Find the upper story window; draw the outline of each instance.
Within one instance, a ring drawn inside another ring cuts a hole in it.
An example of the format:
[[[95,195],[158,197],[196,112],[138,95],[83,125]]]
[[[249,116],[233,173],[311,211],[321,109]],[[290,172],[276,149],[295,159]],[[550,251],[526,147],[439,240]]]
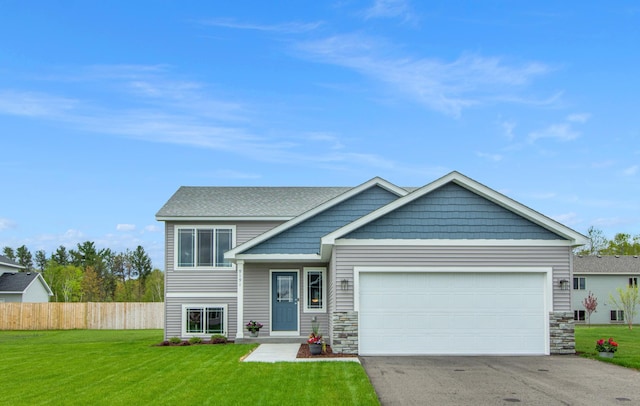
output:
[[[308,313],[319,312],[326,312],[326,268],[304,268],[304,311]]]
[[[176,228],[176,268],[232,268],[232,263],[224,259],[224,253],[233,248],[235,229],[233,226],[186,226]]]
[[[574,277],[573,280],[573,289],[576,290],[585,290],[586,288],[586,278],[584,277]]]

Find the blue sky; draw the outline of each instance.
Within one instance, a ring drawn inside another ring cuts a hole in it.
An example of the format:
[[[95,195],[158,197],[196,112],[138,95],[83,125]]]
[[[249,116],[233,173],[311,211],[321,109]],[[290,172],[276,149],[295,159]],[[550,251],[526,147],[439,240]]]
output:
[[[640,235],[640,78],[640,5],[630,1],[604,2],[418,1],[236,2],[74,2],[54,1],[0,1],[0,172],[3,176],[0,203],[0,247],[26,245],[33,252],[43,248],[49,255],[59,244],[71,248],[87,239],[118,251],[143,245],[157,267],[164,269],[162,224],[155,221],[154,215],[180,185],[357,185],[377,175],[401,186],[422,186],[454,169],[581,232],[594,225],[611,238],[617,231]]]

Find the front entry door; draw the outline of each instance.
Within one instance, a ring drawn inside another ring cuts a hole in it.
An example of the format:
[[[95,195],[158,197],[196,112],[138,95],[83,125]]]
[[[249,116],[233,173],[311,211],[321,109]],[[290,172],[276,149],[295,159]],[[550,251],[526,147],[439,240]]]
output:
[[[293,332],[298,330],[298,276],[297,272],[287,272],[280,271],[272,273],[272,331],[291,331]]]

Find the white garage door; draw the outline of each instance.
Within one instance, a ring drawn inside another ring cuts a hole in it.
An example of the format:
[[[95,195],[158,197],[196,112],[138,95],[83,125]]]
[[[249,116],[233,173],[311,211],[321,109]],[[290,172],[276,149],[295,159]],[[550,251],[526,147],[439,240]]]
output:
[[[462,355],[499,354],[547,354],[547,318],[545,314],[545,273],[499,273],[483,272],[473,273],[405,272],[361,272],[359,276],[359,354],[365,355],[458,354]]]

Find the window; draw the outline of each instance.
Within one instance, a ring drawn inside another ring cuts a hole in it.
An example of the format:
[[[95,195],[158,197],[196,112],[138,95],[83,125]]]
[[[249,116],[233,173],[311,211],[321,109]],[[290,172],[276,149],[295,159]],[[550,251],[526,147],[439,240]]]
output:
[[[624,321],[624,311],[622,310],[611,310],[610,313],[610,320],[613,321],[620,321],[620,322]]]
[[[176,268],[228,268],[232,267],[232,263],[224,259],[224,253],[233,247],[233,241],[234,227],[228,226],[204,226],[200,227],[183,227],[177,228],[176,237],[177,244],[176,263]]]
[[[318,312],[326,312],[326,268],[304,268],[304,311],[309,313]]]
[[[577,321],[585,321],[585,311],[583,310],[575,310],[574,313],[574,320]]]
[[[576,290],[585,290],[586,288],[586,278],[584,277],[574,277],[573,280],[573,289]]]
[[[629,286],[632,287],[638,287],[638,278],[636,277],[630,277],[629,280]]]
[[[197,336],[219,334],[226,335],[226,305],[183,305],[183,336]]]

